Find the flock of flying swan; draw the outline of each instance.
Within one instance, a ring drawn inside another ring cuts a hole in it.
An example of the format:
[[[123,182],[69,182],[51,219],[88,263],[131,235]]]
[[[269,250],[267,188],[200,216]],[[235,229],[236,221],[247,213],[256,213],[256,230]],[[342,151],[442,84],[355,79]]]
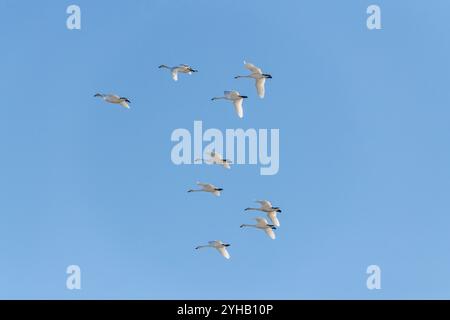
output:
[[[273,241],[276,237],[274,230],[281,225],[276,215],[282,211],[279,207],[273,207],[270,201],[266,200],[257,200],[256,202],[260,204],[259,208],[248,207],[244,211],[260,211],[265,213],[272,223],[269,223],[265,218],[255,217],[256,224],[242,224],[240,228],[248,227],[263,230]],[[252,73],[248,75],[239,75],[234,78],[249,78],[254,79],[257,93],[260,98],[264,98],[265,94],[265,81],[273,77],[269,74],[264,73],[261,69],[250,63],[244,61],[244,67]],[[212,97],[211,101],[223,99],[233,103],[235,111],[239,118],[243,118],[244,113],[243,108],[243,102],[248,96],[242,95],[237,91],[224,91],[224,96]],[[186,64],[182,64],[172,67],[162,64],[157,68],[169,70],[174,81],[178,81],[178,73],[190,75],[199,71]],[[119,105],[129,110],[131,101],[127,98],[114,94],[107,94],[97,93],[93,97],[100,97],[106,102]],[[224,158],[219,152],[211,151],[208,159],[196,159],[195,161],[202,161],[206,163],[222,166],[227,169],[231,168],[232,161]],[[230,255],[226,249],[231,245],[218,240],[209,241],[207,245],[200,245],[194,249],[209,248],[215,248],[225,258],[230,260]],[[191,189],[187,192],[205,192],[210,193],[215,196],[220,196],[223,189],[214,185],[209,183],[197,182],[199,189]]]

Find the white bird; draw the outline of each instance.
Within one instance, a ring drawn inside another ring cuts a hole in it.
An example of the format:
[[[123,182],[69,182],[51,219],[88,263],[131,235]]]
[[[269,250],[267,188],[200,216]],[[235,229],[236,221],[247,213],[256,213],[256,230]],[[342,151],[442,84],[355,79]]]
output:
[[[209,240],[208,245],[204,245],[198,246],[194,249],[207,248],[213,248],[217,249],[222,256],[227,259],[230,259],[230,256],[226,248],[230,246],[230,244],[226,244],[219,240],[214,240],[216,241],[210,241]]]
[[[95,97],[101,97],[104,101],[115,104],[118,104],[128,109],[130,108],[129,105],[131,102],[128,98],[119,96],[114,94],[104,94],[98,93],[93,96]]]
[[[210,154],[210,158],[208,159],[197,159],[194,161],[200,161],[202,160],[207,163],[212,164],[218,165],[222,166],[227,169],[231,169],[230,164],[231,166],[232,161],[227,159],[224,159],[222,155],[220,153],[213,151]]]
[[[181,64],[177,66],[171,67],[168,66],[163,64],[164,65],[160,65],[159,68],[163,68],[168,69],[171,71],[172,78],[174,81],[178,81],[178,73],[192,74],[194,72],[199,72],[188,65],[184,64]]]
[[[189,192],[209,192],[216,196],[220,196],[221,193],[220,192],[224,189],[216,187],[212,184],[197,182],[196,184],[202,187],[201,189],[195,189],[197,190],[191,189],[187,191]]]
[[[243,118],[243,106],[242,108],[243,99],[248,98],[247,96],[239,95],[241,94],[237,91],[224,91],[224,96],[222,97],[215,97],[210,100],[212,100],[225,99],[233,102],[235,110],[239,118]]]
[[[250,207],[245,209],[245,211],[251,211],[249,210],[257,211],[261,211],[266,213],[269,218],[276,227],[280,227],[280,223],[277,217],[277,213],[278,213],[282,212],[280,208],[278,207],[273,207],[270,201],[264,200],[257,200],[256,202],[261,204],[261,208],[252,208]]]
[[[262,230],[264,230],[267,235],[272,239],[274,240],[276,238],[275,234],[273,230],[276,230],[276,227],[274,225],[270,224],[268,224],[267,220],[263,218],[258,217],[254,219],[257,221],[257,224],[253,225],[247,224],[243,224],[240,226],[241,228],[246,227],[253,227]]]
[[[261,69],[252,64],[245,61],[244,60],[244,65],[246,69],[250,70],[252,72],[250,75],[240,76],[236,76],[235,79],[242,78],[252,78],[256,80],[256,82],[255,82],[258,95],[260,98],[264,98],[265,94],[265,81],[266,79],[270,79],[273,77],[269,74],[267,74],[263,73]]]

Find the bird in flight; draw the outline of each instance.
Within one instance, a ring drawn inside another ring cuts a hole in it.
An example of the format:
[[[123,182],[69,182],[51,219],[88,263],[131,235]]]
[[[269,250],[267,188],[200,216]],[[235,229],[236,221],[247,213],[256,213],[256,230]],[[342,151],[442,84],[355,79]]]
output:
[[[251,78],[255,79],[255,83],[258,95],[260,98],[264,98],[265,94],[265,83],[266,79],[272,79],[272,77],[270,74],[266,74],[262,72],[262,70],[251,63],[244,61],[244,64],[245,68],[252,72],[250,75],[240,75],[235,77],[235,79],[242,78]]]
[[[187,191],[190,192],[207,192],[211,193],[216,196],[220,196],[221,192],[224,189],[216,187],[212,184],[206,183],[197,182],[196,184],[200,186],[202,188],[200,189],[191,189]]]
[[[181,64],[177,66],[171,67],[163,64],[159,66],[160,70],[162,68],[170,70],[172,78],[174,81],[178,81],[178,73],[193,74],[191,73],[197,72],[199,71],[194,69],[190,66],[185,64]]]
[[[270,224],[268,224],[267,220],[263,218],[258,217],[254,219],[257,221],[257,224],[243,224],[240,226],[241,228],[246,227],[251,227],[259,229],[265,231],[265,232],[270,238],[274,240],[276,238],[275,234],[273,230],[276,230],[276,227],[274,225]]]
[[[227,259],[230,259],[230,255],[227,250],[226,248],[230,246],[230,244],[223,243],[222,241],[218,240],[213,240],[215,241],[210,241],[209,240],[208,245],[204,245],[198,246],[194,249],[209,248],[213,248],[217,249],[222,256]]]
[[[242,103],[243,105],[243,99],[249,98],[246,96],[242,95],[237,91],[224,91],[224,96],[220,97],[214,97],[210,100],[216,100],[223,99],[228,100],[233,102],[235,110],[239,118],[243,118],[243,108]]]
[[[195,162],[202,161],[202,160],[207,163],[212,164],[218,165],[222,166],[227,169],[231,169],[230,165],[232,164],[232,161],[224,158],[223,157],[220,153],[213,151],[209,153],[210,158],[206,159],[196,159]]]
[[[131,102],[128,98],[119,96],[114,94],[105,94],[97,93],[93,96],[96,97],[100,97],[105,101],[109,103],[118,104],[128,109],[130,108],[129,105]]]

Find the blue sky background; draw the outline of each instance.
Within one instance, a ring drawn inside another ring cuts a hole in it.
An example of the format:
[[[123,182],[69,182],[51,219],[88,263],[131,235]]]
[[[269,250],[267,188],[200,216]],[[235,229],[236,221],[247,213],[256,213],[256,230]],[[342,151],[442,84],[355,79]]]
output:
[[[1,155],[0,204],[0,298],[32,298],[89,299],[93,298],[206,299],[335,299],[450,298],[450,103],[449,1],[376,1],[381,6],[383,31],[369,31],[366,27],[366,9],[373,1],[211,1],[205,0],[173,1],[26,1],[0,0],[0,35],[2,40],[0,82],[3,104],[0,126]],[[192,128],[194,120],[203,120],[204,128],[280,128],[280,172],[274,176],[260,176],[258,166],[235,166],[229,171],[213,166],[174,166],[170,159],[172,131],[177,128]],[[256,199],[268,199],[283,209],[276,242],[255,230],[240,230],[239,225],[258,215],[242,211]],[[246,73],[241,62],[246,58],[273,75],[264,100],[257,99],[252,81],[232,79],[237,74]],[[208,100],[230,88],[247,95],[244,120],[237,119],[230,104]],[[168,73],[156,68],[160,64],[189,63],[201,72],[173,83]],[[216,238],[232,243],[228,262],[212,250],[197,252],[193,247]],[[133,100],[130,111],[92,98],[96,92],[116,92]],[[185,192],[198,180],[211,182],[225,189],[221,198]],[[67,265],[78,264],[82,271],[82,291],[68,291],[65,286]],[[76,3],[82,9],[82,30],[66,30],[66,6]],[[382,268],[382,290],[366,289],[366,268],[373,263]]]

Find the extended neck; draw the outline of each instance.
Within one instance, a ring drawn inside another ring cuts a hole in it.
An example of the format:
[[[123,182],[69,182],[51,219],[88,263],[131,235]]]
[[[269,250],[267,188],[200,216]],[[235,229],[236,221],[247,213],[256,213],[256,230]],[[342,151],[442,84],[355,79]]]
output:
[[[255,227],[255,228],[258,226],[254,225],[247,224],[243,224],[239,227],[243,228],[241,227]]]
[[[194,249],[198,249],[212,247],[214,246],[210,245],[201,245],[203,246],[198,246]]]
[[[259,208],[246,208],[245,211],[251,211],[249,210],[256,211],[261,211],[261,209]]]

